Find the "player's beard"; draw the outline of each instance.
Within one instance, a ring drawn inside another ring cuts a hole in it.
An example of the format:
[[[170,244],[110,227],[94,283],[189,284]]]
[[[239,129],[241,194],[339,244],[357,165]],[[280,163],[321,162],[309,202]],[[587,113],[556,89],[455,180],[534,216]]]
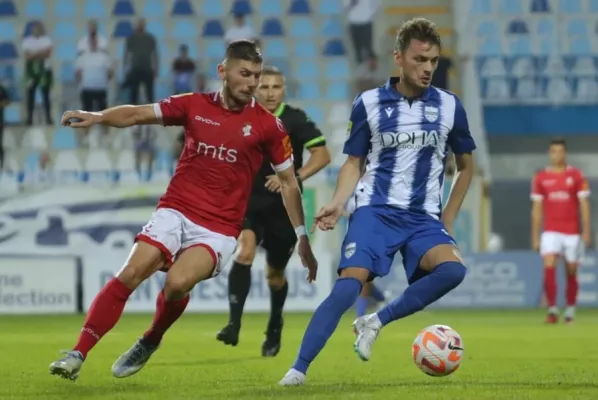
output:
[[[227,85],[225,85],[223,89],[229,102],[228,106],[232,108],[241,108],[248,104],[252,97],[252,96],[245,98],[244,94],[238,93],[240,94],[236,95],[234,90]]]

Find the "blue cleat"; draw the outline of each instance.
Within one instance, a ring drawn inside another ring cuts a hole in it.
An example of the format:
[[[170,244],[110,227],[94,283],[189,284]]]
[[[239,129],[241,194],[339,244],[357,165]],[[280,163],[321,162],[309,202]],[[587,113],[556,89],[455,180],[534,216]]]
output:
[[[128,377],[136,373],[143,368],[150,358],[153,353],[157,350],[158,346],[154,346],[144,343],[142,339],[138,339],[134,345],[126,352],[121,355],[112,366],[112,372],[114,377],[121,378]]]

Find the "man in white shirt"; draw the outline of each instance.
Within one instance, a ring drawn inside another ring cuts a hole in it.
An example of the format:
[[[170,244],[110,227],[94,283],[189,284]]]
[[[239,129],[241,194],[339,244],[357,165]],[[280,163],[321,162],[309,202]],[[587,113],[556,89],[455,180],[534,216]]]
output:
[[[380,5],[380,0],[344,0],[344,6],[348,13],[347,18],[349,25],[349,29],[355,53],[357,63],[361,64],[365,61],[375,58],[375,54],[373,48],[373,21],[376,13]]]
[[[98,29],[98,24],[96,20],[92,19],[88,21],[88,33],[78,41],[77,48],[77,53],[80,54],[86,51],[90,51],[90,46],[91,40],[95,39],[96,43],[97,49],[101,51],[108,51],[108,40],[103,35],[99,34]]]
[[[235,14],[233,14],[235,25],[229,28],[228,28],[225,34],[225,41],[228,43],[235,41],[242,40],[256,40],[256,35],[254,31],[250,26],[246,24],[245,19],[245,15],[238,13]]]

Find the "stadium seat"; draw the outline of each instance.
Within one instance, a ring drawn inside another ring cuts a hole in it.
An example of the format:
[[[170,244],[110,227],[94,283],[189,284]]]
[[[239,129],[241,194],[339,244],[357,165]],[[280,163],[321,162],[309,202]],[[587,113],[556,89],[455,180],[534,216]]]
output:
[[[536,40],[536,53],[543,56],[560,54],[560,49],[559,42],[554,39],[551,35],[550,37],[539,39]]]
[[[298,100],[321,100],[320,86],[315,82],[305,82],[300,84],[296,94]]]
[[[13,131],[7,128],[5,128],[3,134],[3,147],[8,150],[13,150],[18,148],[17,140]]]
[[[163,19],[165,18],[167,12],[165,8],[165,2],[162,0],[146,0],[143,8],[142,13],[143,17],[150,19],[152,18]]]
[[[288,47],[283,39],[268,39],[264,41],[264,54],[267,58],[271,58],[288,57],[289,51]]]
[[[106,8],[106,0],[85,0],[86,2],[84,6],[83,16],[88,19],[94,18],[93,19],[105,18],[108,14]]]
[[[0,17],[12,17],[17,15],[17,10],[13,1],[14,0],[1,0],[0,3]]]
[[[134,7],[130,0],[117,0],[117,1],[114,5],[112,12],[113,17],[114,16],[122,17],[129,16],[134,16],[135,12]]]
[[[10,82],[15,80],[16,76],[15,69],[15,65],[11,63],[6,63],[8,64],[0,64],[0,81],[6,82]]]
[[[497,77],[503,77],[507,75],[507,71],[506,71],[503,57],[480,57],[479,62],[479,73],[480,77],[484,78]]]
[[[127,20],[120,20],[122,21],[118,21],[114,28],[112,35],[115,38],[126,38],[130,36],[133,32],[133,27],[131,22]]]
[[[290,76],[291,74],[291,67],[288,58],[274,58],[270,59],[270,57],[267,61],[268,64],[277,68],[286,76]]]
[[[509,82],[507,78],[492,78],[485,80],[486,86],[484,92],[486,98],[500,100],[510,99],[510,91]]]
[[[29,151],[25,157],[24,164],[24,168],[28,171],[36,171],[39,169],[40,163],[40,153],[36,151]]]
[[[113,170],[111,161],[107,151],[102,149],[97,149],[89,152],[85,164],[86,181],[91,184],[104,184],[111,183],[113,179]]]
[[[135,184],[140,182],[141,180],[136,170],[135,161],[135,153],[132,151],[124,151],[119,154],[116,164],[116,169],[115,180],[121,183],[126,184]],[[150,171],[147,171],[146,176],[148,180]]]
[[[544,63],[543,68],[540,69],[541,74],[548,76],[563,76],[568,74],[568,69],[565,64],[563,58],[559,54],[554,56],[548,57]]]
[[[324,48],[322,52],[324,56],[342,56],[346,55],[346,50],[343,43],[341,39],[330,39],[325,43]]]
[[[77,14],[77,4],[78,4],[77,0],[57,0],[53,8],[53,13],[55,18],[74,18]]]
[[[546,90],[547,96],[550,100],[557,102],[561,102],[564,100],[571,100],[573,93],[573,89],[571,83],[567,79],[563,78],[553,78],[549,80],[548,85]]]
[[[209,20],[204,24],[203,29],[202,36],[207,37],[220,37],[224,36],[224,30],[222,25],[220,21],[218,20]]]
[[[282,16],[283,12],[280,0],[263,0],[259,3],[258,14],[266,16]]]
[[[567,35],[572,36],[584,36],[584,37],[588,36],[591,29],[589,25],[589,21],[583,19],[577,18],[571,20],[567,22],[566,27],[566,31]]]
[[[592,52],[590,41],[585,37],[579,37],[570,42],[569,47],[569,54],[577,56],[583,56],[590,55]]]
[[[575,59],[575,63],[571,71],[575,76],[596,76],[598,72],[596,61],[594,57],[588,56],[580,56]]]
[[[220,18],[225,17],[226,13],[223,6],[221,1],[201,1],[201,9],[198,13],[201,17],[210,18]]]
[[[194,11],[192,6],[189,0],[176,0],[173,6],[171,13],[172,16],[192,16],[194,15]]]
[[[302,39],[304,40],[295,40],[293,48],[293,54],[295,57],[306,58],[315,58],[318,54],[314,41],[310,39],[308,40]]]
[[[326,0],[319,2],[318,13],[321,15],[338,15],[342,14],[342,6],[340,0]]]
[[[167,36],[166,31],[166,29],[164,25],[163,20],[151,20],[147,22],[146,27],[147,32],[151,33],[152,34],[157,38],[164,38]]]
[[[348,84],[346,82],[340,83],[342,82],[337,82],[328,85],[325,95],[325,99],[333,101],[342,101],[347,99],[351,96]]]
[[[338,19],[330,18],[325,20],[322,26],[321,31],[321,35],[327,37],[342,37],[344,34],[343,28],[340,21]]]
[[[261,32],[261,36],[284,36],[284,31],[281,23],[278,18],[269,18],[263,21]]]
[[[509,22],[507,29],[507,33],[512,34],[525,34],[529,33],[528,27],[524,21],[519,19],[517,20],[513,20]]]
[[[210,59],[206,59],[204,63],[205,69],[204,73],[208,79],[219,79],[217,71],[217,67],[220,62],[222,61],[221,58],[214,58]]]
[[[295,18],[291,20],[291,25],[289,29],[289,34],[292,38],[311,37],[317,34],[315,30],[311,19],[305,18]]]
[[[294,70],[294,74],[293,74],[296,79],[303,80],[310,80],[315,79],[319,77],[320,73],[317,63],[312,61],[302,60],[301,64],[296,62]]]
[[[164,99],[169,97],[172,93],[172,85],[168,82],[165,81],[161,79],[156,82],[155,90],[155,94],[156,98],[160,99]],[[166,69],[167,73],[167,75],[169,75],[171,71],[168,69]],[[160,71],[161,71],[165,68],[160,67]]]
[[[42,18],[47,15],[46,10],[46,4],[44,0],[27,0],[25,6],[22,11],[25,18],[29,19],[36,18]]]
[[[63,42],[58,45],[55,53],[57,57],[60,62],[69,61],[74,61],[77,57],[77,51],[76,42]]]
[[[17,58],[18,58],[18,53],[16,47],[13,42],[0,42],[0,60],[2,61],[6,61],[13,60]]]
[[[309,3],[307,0],[292,0],[291,4],[289,8],[288,13],[292,15],[307,15],[311,14],[311,11]]]
[[[588,10],[590,13],[594,13],[598,12],[598,0],[588,0],[589,2]]]
[[[531,39],[527,36],[520,36],[511,41],[509,45],[509,54],[517,56],[524,55],[528,55],[532,54],[531,43]]]
[[[325,77],[329,80],[349,80],[351,77],[349,63],[348,59],[342,58],[337,59],[332,59],[326,62]]]
[[[480,22],[476,31],[477,36],[481,36],[492,37],[500,35],[499,22],[490,20]]]
[[[69,128],[62,127],[57,129],[52,137],[51,144],[52,149],[62,150],[75,149],[78,147],[76,138],[73,130]]]
[[[500,39],[496,38],[489,38],[484,40],[483,40],[478,50],[479,55],[490,56],[503,55],[502,47],[502,43]]]
[[[18,36],[14,22],[9,20],[0,20],[0,41],[10,41],[15,40],[19,37]]]
[[[579,79],[577,83],[577,89],[575,95],[575,97],[577,100],[589,102],[596,102],[598,99],[598,84],[596,80],[596,77],[592,76],[593,77],[584,77]]]
[[[62,21],[54,26],[53,38],[59,40],[71,40],[78,37],[76,28],[74,23],[70,21]]]
[[[583,12],[582,7],[581,0],[562,0],[560,1],[559,2],[559,11],[562,13],[569,13],[578,14]]]
[[[306,104],[303,108],[305,112],[309,119],[311,119],[315,124],[320,125],[324,122],[322,107],[315,105]],[[348,119],[348,115],[347,117],[343,122],[347,121]]]
[[[523,0],[501,0],[500,7],[500,11],[501,13],[510,14],[521,14],[523,11]]]
[[[549,0],[532,0],[530,10],[531,8],[531,12],[538,13],[547,13],[551,12],[550,6],[549,4]]]
[[[536,29],[535,31],[537,35],[548,35],[556,37],[556,32],[557,32],[555,19],[551,18],[543,18],[537,21]]]
[[[152,176],[152,180],[164,180],[162,179],[168,180],[171,175],[172,175],[174,167],[174,161],[170,150],[159,150],[156,155],[156,158],[154,164],[154,170]]]
[[[252,14],[253,10],[252,9],[251,2],[248,0],[235,0],[232,6],[231,7],[231,13],[237,15],[247,15]]]
[[[69,184],[80,183],[83,176],[81,164],[76,151],[71,150],[57,152],[56,154],[53,168],[56,180],[58,184]]]
[[[37,127],[32,127],[27,130],[24,135],[22,144],[25,148],[41,150],[47,149],[48,145],[46,135],[43,128]]]
[[[4,109],[5,115],[5,123],[9,125],[13,124],[17,124],[21,122],[20,108],[20,104],[10,104]]]
[[[474,15],[480,15],[491,14],[493,11],[493,7],[492,0],[479,0],[471,2],[471,6],[470,13]]]
[[[528,77],[536,75],[536,69],[534,65],[534,61],[532,57],[522,56],[524,57],[518,57],[514,59],[512,63],[510,75],[516,78],[521,78]],[[496,76],[501,76],[499,75],[493,75]]]
[[[210,58],[222,58],[225,52],[226,46],[225,42],[222,40],[211,40],[207,41],[204,41],[205,45],[205,57]]]

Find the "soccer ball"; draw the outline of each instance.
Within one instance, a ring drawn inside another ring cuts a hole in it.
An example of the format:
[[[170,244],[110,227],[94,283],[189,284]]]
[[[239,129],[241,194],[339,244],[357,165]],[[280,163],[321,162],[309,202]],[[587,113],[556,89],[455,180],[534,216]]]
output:
[[[442,325],[432,325],[420,331],[412,345],[412,353],[414,362],[418,368],[428,375],[437,377],[449,375],[459,368],[463,356],[464,346],[460,336],[455,330],[448,326]]]

